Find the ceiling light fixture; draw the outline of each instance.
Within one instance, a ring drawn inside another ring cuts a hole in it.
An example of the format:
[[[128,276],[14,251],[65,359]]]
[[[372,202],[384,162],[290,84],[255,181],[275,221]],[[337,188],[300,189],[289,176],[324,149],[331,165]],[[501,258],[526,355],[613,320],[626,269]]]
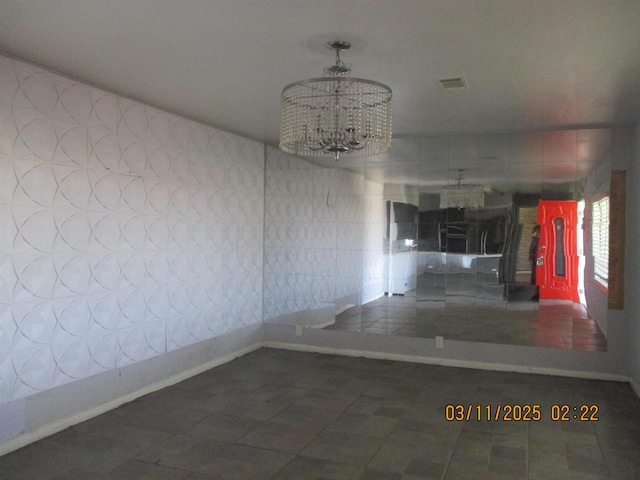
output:
[[[480,185],[462,184],[464,169],[458,169],[458,175],[453,185],[448,185],[441,188],[440,197],[440,208],[455,208],[459,209],[466,208],[479,208],[484,206],[484,187]]]
[[[350,77],[351,68],[340,60],[340,51],[350,49],[350,43],[342,41],[334,41],[327,45],[335,51],[336,57],[335,65],[324,68],[325,77],[305,80],[292,83],[283,89],[281,101],[281,124],[280,147],[283,151],[302,156],[334,155],[336,162],[341,155],[358,156],[375,156],[389,151],[391,146],[392,94],[390,87],[378,82]]]

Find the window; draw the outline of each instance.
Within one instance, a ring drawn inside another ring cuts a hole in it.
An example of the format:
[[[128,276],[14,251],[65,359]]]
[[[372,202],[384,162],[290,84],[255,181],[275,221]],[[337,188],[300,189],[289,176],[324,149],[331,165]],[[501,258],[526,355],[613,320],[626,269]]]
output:
[[[606,288],[608,287],[609,251],[609,197],[605,197],[593,203],[592,228],[592,249],[594,264],[594,279]]]

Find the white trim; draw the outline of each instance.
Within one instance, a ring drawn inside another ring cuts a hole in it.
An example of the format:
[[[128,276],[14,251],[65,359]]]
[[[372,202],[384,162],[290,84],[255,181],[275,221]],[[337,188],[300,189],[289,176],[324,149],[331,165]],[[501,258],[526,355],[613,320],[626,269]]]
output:
[[[367,297],[363,297],[361,301],[361,305],[364,305],[371,302],[376,300],[385,296],[385,292],[382,292],[382,293],[371,295]],[[385,282],[387,281],[386,279]]]
[[[51,423],[42,426],[34,430],[20,434],[0,444],[0,456],[59,432],[69,427],[80,423],[105,413],[122,405],[148,394],[176,384],[192,377],[245,355],[262,347],[262,341],[231,353],[175,374],[159,381],[145,386],[135,391],[108,402],[69,416],[58,419]]]
[[[327,321],[309,326],[309,328],[319,329],[323,329],[329,326],[335,325],[335,319],[331,320],[327,320]],[[297,326],[299,325],[294,325]]]
[[[583,372],[570,370],[540,367],[523,366],[506,364],[450,359],[370,351],[366,350],[344,349],[292,343],[271,341],[265,341],[262,346],[269,348],[307,352],[368,358],[373,359],[398,361],[434,365],[452,367],[457,367],[474,369],[548,375],[609,381],[626,382],[631,381],[627,376],[598,372]],[[640,398],[640,389],[635,391]]]
[[[336,314],[336,316],[342,313],[347,310],[356,306],[355,304],[346,304],[338,308],[336,308],[335,316]]]

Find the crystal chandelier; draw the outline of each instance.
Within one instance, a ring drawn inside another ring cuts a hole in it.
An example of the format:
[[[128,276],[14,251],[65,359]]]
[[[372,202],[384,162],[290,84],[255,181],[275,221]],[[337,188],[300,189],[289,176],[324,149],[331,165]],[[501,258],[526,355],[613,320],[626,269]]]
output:
[[[350,77],[351,68],[340,60],[340,51],[350,49],[350,43],[342,41],[336,41],[328,44],[336,53],[335,65],[324,68],[325,77],[305,80],[292,83],[283,89],[281,101],[281,123],[280,148],[286,152],[302,156],[334,155],[336,162],[341,155],[358,156],[375,156],[389,151],[391,145],[392,93],[390,87],[378,82]]]
[[[458,169],[458,175],[455,180],[455,184],[442,187],[440,194],[440,208],[455,208],[459,209],[466,208],[479,208],[484,206],[484,187],[480,185],[461,184],[464,178],[462,175],[464,169]]]

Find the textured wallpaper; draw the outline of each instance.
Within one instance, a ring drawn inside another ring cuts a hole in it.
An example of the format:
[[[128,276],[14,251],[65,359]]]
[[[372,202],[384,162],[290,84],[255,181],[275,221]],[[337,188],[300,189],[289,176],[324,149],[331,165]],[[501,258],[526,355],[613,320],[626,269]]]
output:
[[[131,364],[262,321],[264,154],[262,145],[85,85],[20,62],[0,56],[0,401],[19,398],[97,373]]]
[[[265,220],[264,319],[282,323],[301,323],[296,313],[338,309],[342,306],[356,304],[376,298],[384,293],[384,267],[383,240],[385,235],[386,213],[383,195],[383,185],[366,180],[363,176],[337,168],[324,168],[271,147],[267,149],[265,196]]]

